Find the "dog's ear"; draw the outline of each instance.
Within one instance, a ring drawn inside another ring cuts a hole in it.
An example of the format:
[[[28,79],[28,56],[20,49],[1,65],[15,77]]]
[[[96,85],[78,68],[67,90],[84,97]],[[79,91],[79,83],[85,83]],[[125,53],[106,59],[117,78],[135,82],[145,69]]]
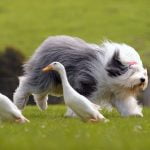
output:
[[[120,57],[119,51],[116,50],[113,55],[111,59],[107,64],[106,71],[107,71],[109,76],[112,77],[116,77],[121,75],[127,72],[128,70],[128,66],[125,65],[121,62]]]

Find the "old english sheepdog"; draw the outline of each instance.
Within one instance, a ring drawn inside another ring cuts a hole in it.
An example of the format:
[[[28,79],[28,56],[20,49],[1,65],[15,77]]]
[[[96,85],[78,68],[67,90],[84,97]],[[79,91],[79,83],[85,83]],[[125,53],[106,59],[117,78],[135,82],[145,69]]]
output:
[[[35,52],[34,54],[24,66],[24,73],[23,77],[21,77],[19,86],[16,90],[14,94],[14,102],[19,109],[23,109],[28,100],[29,95],[33,94],[35,100],[39,108],[43,110],[47,108],[48,94],[55,96],[63,96],[61,80],[59,74],[55,71],[47,73],[42,73],[42,68],[55,61],[62,63],[65,67],[67,73],[68,79],[72,87],[78,92],[86,97],[94,103],[101,105],[105,103],[110,104],[115,107],[122,116],[131,116],[129,115],[143,116],[142,111],[142,107],[138,103],[136,97],[139,92],[147,87],[148,81],[147,70],[143,66],[141,59],[137,52],[131,47],[125,44],[120,44],[108,41],[106,41],[99,45],[95,44],[88,43],[79,38],[67,36],[52,36],[45,40]],[[75,116],[75,114],[69,107],[65,115],[70,116]]]

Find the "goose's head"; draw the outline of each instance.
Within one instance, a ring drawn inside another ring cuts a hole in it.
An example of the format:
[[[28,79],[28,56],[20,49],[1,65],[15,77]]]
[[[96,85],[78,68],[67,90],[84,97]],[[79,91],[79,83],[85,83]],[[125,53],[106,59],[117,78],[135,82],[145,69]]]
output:
[[[42,69],[43,72],[48,72],[52,70],[58,71],[60,73],[64,71],[65,69],[63,65],[61,63],[57,62],[52,62],[52,63]]]

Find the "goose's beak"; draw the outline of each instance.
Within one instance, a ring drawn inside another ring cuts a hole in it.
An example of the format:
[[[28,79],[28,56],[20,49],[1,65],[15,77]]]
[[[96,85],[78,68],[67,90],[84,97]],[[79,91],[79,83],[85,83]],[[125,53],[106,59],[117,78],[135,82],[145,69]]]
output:
[[[45,67],[41,70],[44,72],[48,72],[54,69],[53,68],[51,65],[49,65]]]

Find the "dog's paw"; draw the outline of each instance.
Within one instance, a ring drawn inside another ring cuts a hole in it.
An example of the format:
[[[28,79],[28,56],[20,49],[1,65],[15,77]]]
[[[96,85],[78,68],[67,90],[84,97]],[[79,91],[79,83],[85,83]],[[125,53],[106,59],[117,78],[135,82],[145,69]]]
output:
[[[137,113],[139,114],[132,114],[129,116],[141,117],[143,117],[143,114],[141,113]]]
[[[106,123],[110,122],[110,120],[105,118],[104,121],[104,123]]]
[[[143,117],[143,113],[134,113],[130,114],[122,114],[123,117],[131,117],[129,116],[133,117],[131,116],[139,117]]]
[[[78,116],[68,107],[66,113],[65,112],[64,117],[73,118]]]
[[[76,118],[77,116],[74,112],[70,113],[67,113],[67,111],[64,115],[64,117],[69,118]]]

